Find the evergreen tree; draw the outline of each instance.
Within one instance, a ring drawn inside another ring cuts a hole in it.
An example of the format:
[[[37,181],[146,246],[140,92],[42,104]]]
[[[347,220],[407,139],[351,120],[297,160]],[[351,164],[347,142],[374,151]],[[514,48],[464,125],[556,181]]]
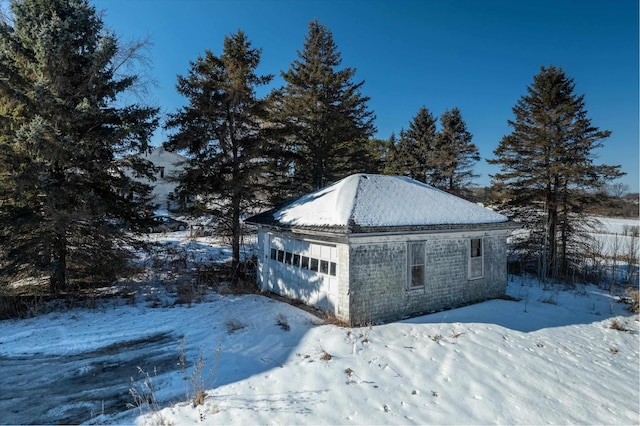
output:
[[[427,108],[422,106],[410,122],[408,130],[401,130],[400,137],[397,141],[394,134],[389,142],[389,152],[385,169],[385,173],[407,176],[435,187],[462,196],[468,196],[466,188],[477,175],[473,174],[473,164],[479,160],[478,148],[471,142],[472,136],[467,130],[459,109],[446,110],[440,118],[442,127],[439,132],[436,126],[437,120]]]
[[[436,147],[438,140],[436,128],[436,120],[429,110],[423,106],[418,111],[411,121],[407,130],[401,130],[398,142],[391,141],[392,145],[387,171],[399,175],[403,175],[431,185],[437,178],[439,171],[432,166],[438,162]]]
[[[166,128],[178,130],[169,139],[167,146],[169,150],[184,150],[189,158],[184,174],[179,177],[178,192],[184,196],[201,196],[206,207],[219,217],[224,227],[222,232],[231,238],[233,267],[235,272],[240,260],[241,215],[250,212],[255,205],[264,167],[263,147],[269,128],[266,124],[267,101],[256,96],[256,88],[269,82],[273,76],[259,76],[254,73],[260,62],[261,50],[250,47],[251,43],[242,31],[224,38],[223,54],[218,57],[208,50],[192,64],[188,76],[178,76],[177,91],[188,99],[189,104],[170,116]]]
[[[451,193],[463,196],[468,195],[467,190],[476,176],[473,172],[473,167],[480,159],[477,146],[471,142],[473,136],[467,130],[466,125],[458,108],[454,108],[444,112],[440,118],[441,122],[441,130],[438,136],[437,150],[442,152],[440,164],[433,164],[434,168],[439,171],[439,180],[432,182],[433,186]]]
[[[602,131],[592,125],[585,108],[584,95],[575,95],[573,79],[568,77],[561,68],[550,66],[542,69],[527,89],[528,94],[521,97],[513,108],[514,119],[507,122],[514,130],[502,139],[494,153],[496,158],[488,162],[500,166],[500,172],[493,176],[493,191],[498,194],[504,211],[525,226],[531,232],[526,246],[538,262],[539,274],[544,277],[565,278],[572,271],[580,255],[578,248],[578,236],[585,223],[584,210],[594,199],[594,189],[600,188],[608,181],[622,175],[619,166],[597,165],[593,163],[595,156],[594,150],[602,146],[601,142],[610,135],[611,131]]]
[[[388,151],[387,152],[384,163],[383,173],[389,175],[404,175],[405,170],[402,166],[402,162],[399,160],[404,157],[402,157],[400,152],[399,141],[396,136],[393,132],[387,142]]]
[[[132,218],[139,207],[137,200],[150,189],[133,181],[123,172],[128,167],[136,174],[146,174],[148,164],[135,160],[131,154],[145,148],[156,123],[157,109],[136,105],[125,105],[118,97],[136,83],[137,76],[117,74],[121,64],[117,60],[120,48],[114,35],[104,30],[101,18],[87,0],[12,0],[10,6],[13,18],[0,23],[0,171],[0,266],[5,282],[19,275],[46,274],[53,293],[65,290],[70,282],[113,279],[125,259],[123,231],[112,225],[117,218]]]
[[[331,31],[315,20],[309,23],[309,31],[302,50],[287,72],[281,74],[286,84],[276,96],[276,113],[272,118],[279,128],[287,131],[293,159],[290,175],[297,186],[298,194],[317,189],[352,173],[364,171],[371,162],[367,141],[375,131],[373,113],[366,108],[368,99],[359,92],[365,82],[354,83],[355,68],[338,69],[342,61]]]

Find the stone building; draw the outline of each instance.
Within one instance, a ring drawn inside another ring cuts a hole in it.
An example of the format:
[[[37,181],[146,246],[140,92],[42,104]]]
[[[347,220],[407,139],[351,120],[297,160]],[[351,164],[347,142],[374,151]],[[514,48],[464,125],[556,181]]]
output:
[[[498,297],[505,293],[507,282],[507,235],[513,227],[506,217],[480,206],[406,177],[365,174],[356,174],[301,198],[282,208],[262,213],[246,220],[258,227],[258,266],[257,279],[261,288],[317,307],[352,325],[360,325],[391,321]]]

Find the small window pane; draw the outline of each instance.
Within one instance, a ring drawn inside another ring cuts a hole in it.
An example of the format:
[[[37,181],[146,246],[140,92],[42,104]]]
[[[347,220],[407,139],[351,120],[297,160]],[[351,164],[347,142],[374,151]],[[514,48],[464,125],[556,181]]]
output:
[[[336,272],[337,266],[335,262],[331,262],[330,265],[330,275],[335,276],[336,276]]]
[[[408,284],[410,288],[424,287],[425,283],[425,242],[420,242],[418,243],[413,243],[409,244],[409,254],[408,259],[409,263],[408,266],[409,280]]]
[[[471,239],[471,257],[481,257],[482,255],[482,240],[480,239]]]
[[[283,262],[284,258],[284,251],[282,250],[278,250],[277,259],[279,262]]]
[[[328,274],[329,270],[329,262],[325,260],[321,260],[320,263],[320,268],[319,272],[324,274]]]
[[[277,256],[277,250],[275,248],[271,248],[271,259],[276,260]]]
[[[411,247],[412,264],[415,265],[420,265],[424,264],[424,256],[425,254],[424,249],[424,245],[421,243],[417,244],[412,244]]]
[[[424,266],[422,265],[416,265],[418,266],[413,266],[411,269],[411,286],[414,287],[420,287],[424,285]]]
[[[310,269],[317,272],[318,270],[319,264],[318,259],[314,258],[311,258],[310,261]]]
[[[283,263],[290,264],[292,263],[292,253],[290,252],[286,252],[285,255],[285,262]]]
[[[298,267],[300,266],[300,260],[301,256],[298,254],[294,254],[293,257],[293,266]]]
[[[309,257],[305,256],[302,256],[301,261],[301,268],[305,269],[309,269]]]

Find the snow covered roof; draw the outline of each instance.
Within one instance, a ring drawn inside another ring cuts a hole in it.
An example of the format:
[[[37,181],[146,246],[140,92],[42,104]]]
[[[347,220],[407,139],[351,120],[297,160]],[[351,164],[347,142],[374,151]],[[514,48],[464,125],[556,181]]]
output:
[[[331,185],[306,195],[278,210],[270,212],[271,218],[262,216],[262,220],[253,220],[258,223],[270,223],[293,227],[339,227],[378,228],[416,226],[489,224],[507,222],[507,217],[463,199],[406,177],[368,174],[354,174]]]

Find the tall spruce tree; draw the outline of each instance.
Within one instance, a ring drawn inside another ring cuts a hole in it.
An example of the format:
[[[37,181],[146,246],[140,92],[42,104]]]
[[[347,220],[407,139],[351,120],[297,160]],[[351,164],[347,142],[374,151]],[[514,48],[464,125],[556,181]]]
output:
[[[261,49],[252,48],[251,43],[241,30],[224,38],[223,53],[218,57],[208,50],[192,64],[188,76],[178,76],[177,91],[188,99],[189,104],[170,116],[167,122],[167,129],[177,129],[176,133],[170,136],[167,149],[185,151],[189,159],[185,171],[179,178],[178,193],[187,196],[199,196],[203,198],[204,206],[219,217],[223,226],[222,233],[231,238],[233,267],[235,272],[240,261],[240,247],[242,232],[240,218],[259,202],[258,192],[264,167],[263,149],[269,128],[266,124],[267,100],[256,97],[256,88],[269,82],[273,76],[258,76],[255,71],[260,61]]]
[[[403,175],[428,184],[432,184],[436,177],[437,170],[434,170],[433,164],[437,162],[436,149],[438,138],[436,127],[437,120],[426,107],[422,106],[410,122],[407,130],[401,130],[398,141],[393,140],[387,171],[394,174]]]
[[[128,167],[136,174],[145,174],[147,165],[130,155],[144,148],[156,124],[157,109],[138,105],[125,105],[118,96],[136,84],[137,76],[118,74],[119,45],[115,36],[104,30],[100,16],[87,0],[13,0],[10,5],[12,17],[0,23],[0,178],[0,267],[5,281],[28,275],[48,276],[52,293],[66,290],[71,283],[113,279],[126,257],[123,248],[124,232],[112,225],[117,218],[132,218],[139,206],[136,200],[150,189],[131,180],[125,172]]]
[[[367,107],[368,98],[359,93],[365,81],[354,84],[355,69],[347,67],[339,69],[342,60],[330,30],[315,20],[309,23],[309,31],[302,50],[287,72],[281,74],[286,84],[275,96],[275,113],[272,119],[281,129],[286,129],[293,159],[291,167],[287,172],[296,184],[298,194],[317,189],[352,173],[364,171],[371,162],[367,141],[375,131],[373,114]]]
[[[528,94],[521,97],[513,108],[514,119],[507,122],[514,130],[502,139],[494,153],[496,157],[488,162],[500,166],[500,172],[493,176],[492,188],[501,202],[503,210],[530,231],[530,237],[526,242],[526,247],[538,263],[538,271],[542,277],[565,278],[573,271],[580,256],[578,237],[585,224],[585,208],[595,200],[595,189],[602,187],[608,181],[621,176],[620,166],[594,165],[595,151],[612,132],[602,131],[592,125],[585,108],[584,95],[575,95],[573,79],[567,76],[560,67],[542,67],[527,90]]]
[[[476,175],[473,172],[473,165],[480,159],[477,147],[471,142],[472,136],[467,130],[466,125],[458,108],[445,111],[440,118],[442,127],[441,131],[437,131],[437,118],[423,105],[410,122],[407,130],[401,130],[399,140],[393,135],[389,142],[389,152],[385,169],[385,173],[407,176],[435,187],[461,196],[468,195],[466,189]]]
[[[473,171],[473,167],[480,159],[478,148],[472,141],[472,135],[468,131],[459,109],[455,108],[447,110],[440,116],[441,129],[438,135],[437,150],[442,152],[440,164],[431,165],[438,171],[438,179],[431,184],[445,191],[462,196],[468,195],[467,191],[473,180],[477,175]]]

